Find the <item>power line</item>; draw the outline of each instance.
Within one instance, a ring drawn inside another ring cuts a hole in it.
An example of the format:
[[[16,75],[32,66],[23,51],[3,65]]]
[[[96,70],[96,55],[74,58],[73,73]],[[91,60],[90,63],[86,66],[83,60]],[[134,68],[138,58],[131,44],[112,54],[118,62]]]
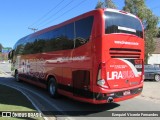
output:
[[[56,6],[51,9],[45,14],[40,18],[32,24],[29,26],[32,26],[36,24],[38,22],[39,22],[44,18],[50,13],[58,7],[59,7],[64,0],[63,0],[59,2]]]
[[[55,12],[54,16],[58,14],[60,11],[61,13],[63,8],[63,10],[73,2],[73,0],[70,1],[70,2],[63,7],[62,6],[62,10],[61,8],[56,12]],[[50,20],[50,19],[54,17],[52,16],[48,17],[50,18],[44,20],[40,22],[37,26],[40,26],[42,23],[42,25],[46,22]]]
[[[54,19],[49,21],[43,25],[41,26],[39,26],[39,28],[44,26],[60,18],[65,14],[76,8],[86,1],[88,0],[84,0],[82,1],[75,6],[68,10],[63,13]]]

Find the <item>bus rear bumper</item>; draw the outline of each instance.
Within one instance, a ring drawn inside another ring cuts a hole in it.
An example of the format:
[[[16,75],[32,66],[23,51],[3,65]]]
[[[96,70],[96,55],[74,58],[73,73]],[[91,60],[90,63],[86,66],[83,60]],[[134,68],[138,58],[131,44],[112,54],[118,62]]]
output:
[[[128,90],[121,91],[117,92],[107,93],[101,93],[94,95],[95,97],[93,101],[91,102],[94,104],[101,104],[105,103],[118,102],[125,100],[130,99],[137,96],[141,94],[143,87],[138,87],[140,88],[136,88]]]
[[[58,90],[59,93],[72,98],[79,101],[84,102],[86,102],[94,104],[102,104],[114,102],[117,102],[129,99],[137,96],[140,95],[141,91],[142,92],[143,87],[141,85],[141,87],[129,89],[130,90],[126,89],[125,91],[125,89],[120,91],[114,91],[114,89],[111,93],[111,91],[106,93],[102,93],[90,92],[85,94],[85,92],[82,93],[84,94],[78,95],[73,95],[72,93],[61,90]]]

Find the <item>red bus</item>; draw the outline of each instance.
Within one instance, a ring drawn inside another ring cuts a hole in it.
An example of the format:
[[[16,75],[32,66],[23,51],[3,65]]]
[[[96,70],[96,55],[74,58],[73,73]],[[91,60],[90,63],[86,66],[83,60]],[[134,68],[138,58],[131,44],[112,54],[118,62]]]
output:
[[[144,33],[141,21],[135,16],[129,13],[122,11],[111,9],[97,9],[89,12],[59,24],[39,31],[29,35],[21,39],[15,44],[14,48],[8,57],[12,59],[12,71],[17,81],[22,80],[48,89],[50,95],[55,98],[60,94],[61,94],[80,101],[87,102],[95,104],[99,104],[111,102],[116,102],[132,98],[138,95],[142,92],[144,75],[144,69],[143,65],[144,59]]]

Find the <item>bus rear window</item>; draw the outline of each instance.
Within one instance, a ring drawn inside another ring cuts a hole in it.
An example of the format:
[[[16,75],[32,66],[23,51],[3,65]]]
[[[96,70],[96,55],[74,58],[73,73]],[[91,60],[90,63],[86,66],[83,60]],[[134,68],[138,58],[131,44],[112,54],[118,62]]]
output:
[[[143,33],[142,26],[139,20],[131,16],[123,14],[107,11],[105,11],[105,32],[106,34],[117,33],[122,33],[133,34],[139,37],[143,38]]]

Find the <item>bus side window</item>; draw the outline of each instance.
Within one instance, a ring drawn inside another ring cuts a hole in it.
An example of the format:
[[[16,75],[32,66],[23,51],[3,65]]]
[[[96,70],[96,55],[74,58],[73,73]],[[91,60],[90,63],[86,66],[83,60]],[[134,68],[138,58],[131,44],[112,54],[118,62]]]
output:
[[[71,23],[65,26],[66,28],[65,38],[63,42],[63,50],[72,49],[74,48],[74,23]]]
[[[93,22],[93,16],[91,16],[77,21],[75,23],[75,33],[76,39],[75,37],[76,42],[75,43],[75,47],[78,47],[83,45],[88,42],[91,34]]]

